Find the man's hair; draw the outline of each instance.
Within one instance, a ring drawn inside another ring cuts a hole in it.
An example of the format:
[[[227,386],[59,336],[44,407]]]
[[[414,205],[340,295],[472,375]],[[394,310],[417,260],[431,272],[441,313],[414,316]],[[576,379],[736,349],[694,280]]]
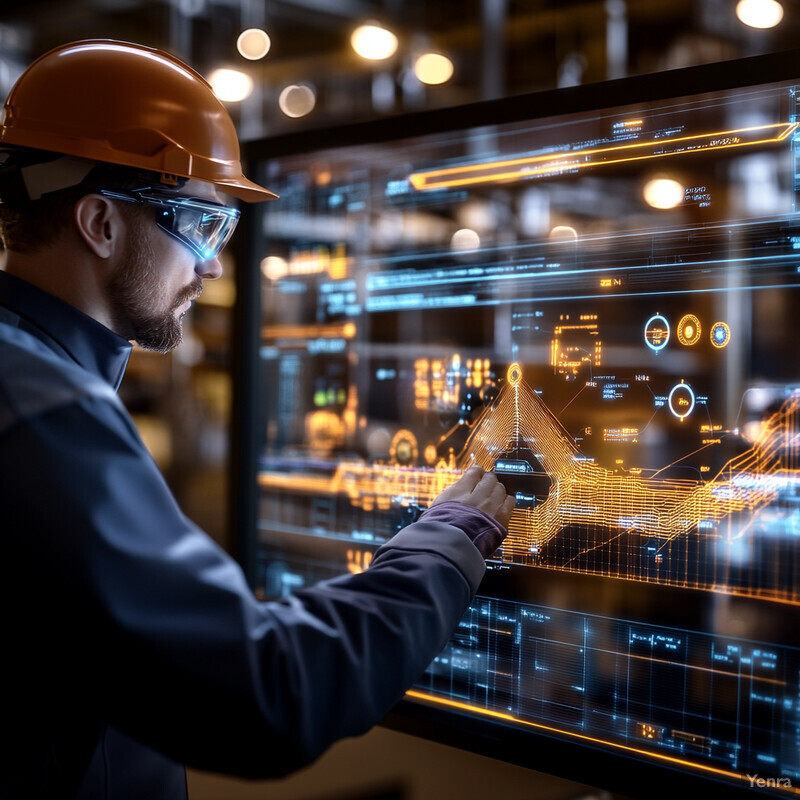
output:
[[[70,224],[75,205],[83,196],[102,189],[121,190],[160,186],[164,188],[159,174],[144,170],[98,162],[79,184],[43,194],[39,199],[29,200],[23,191],[22,197],[6,188],[15,182],[22,183],[18,175],[0,185],[0,241],[6,250],[29,254],[53,244]],[[124,214],[135,214],[141,210],[134,204],[126,204],[120,206]],[[13,174],[19,167],[6,161],[2,171]]]

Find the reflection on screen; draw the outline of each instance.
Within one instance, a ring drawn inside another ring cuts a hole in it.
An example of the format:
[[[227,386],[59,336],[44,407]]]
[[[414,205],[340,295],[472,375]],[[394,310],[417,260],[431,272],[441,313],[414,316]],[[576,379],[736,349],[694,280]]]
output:
[[[545,735],[782,797],[800,794],[800,651],[796,645],[800,586],[800,256],[798,127],[794,86],[772,85],[594,112],[464,128],[391,140],[345,144],[273,158],[264,168],[281,199],[264,210],[262,359],[265,381],[260,469],[260,587],[265,596],[281,596],[325,577],[367,569],[374,551],[474,462],[497,474],[517,499],[507,538],[455,635],[408,696],[417,703],[510,729]]]

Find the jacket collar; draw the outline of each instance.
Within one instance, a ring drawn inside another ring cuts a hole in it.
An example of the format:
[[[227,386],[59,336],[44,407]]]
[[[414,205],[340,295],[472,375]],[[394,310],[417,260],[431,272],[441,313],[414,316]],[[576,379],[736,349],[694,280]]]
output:
[[[15,313],[19,318],[18,327],[37,337],[54,351],[78,364],[85,369],[100,377],[117,390],[124,375],[132,347],[130,343],[87,315],[65,302],[25,281],[10,275],[0,270],[0,305]]]

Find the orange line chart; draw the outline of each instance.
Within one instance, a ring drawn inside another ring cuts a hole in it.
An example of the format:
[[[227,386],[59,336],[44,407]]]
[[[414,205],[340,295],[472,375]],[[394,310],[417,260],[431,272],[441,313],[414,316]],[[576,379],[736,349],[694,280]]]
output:
[[[784,492],[800,485],[800,393],[796,392],[763,425],[759,438],[748,451],[728,462],[714,478],[708,482],[651,478],[615,472],[583,457],[573,439],[533,389],[523,380],[521,367],[515,364],[508,368],[507,380],[492,407],[486,409],[476,423],[457,465],[463,469],[472,462],[491,470],[500,456],[517,450],[532,453],[552,482],[546,499],[534,507],[514,510],[509,528],[510,535],[503,549],[504,558],[523,564],[572,531],[592,529],[603,532],[599,539],[588,537],[586,549],[606,546],[612,537],[625,535],[629,547],[632,540],[652,542],[654,564],[660,563],[659,554],[671,542],[692,534],[718,541],[713,552],[720,554],[728,543],[747,537],[754,519]],[[798,602],[797,585],[777,594]],[[612,558],[603,573],[617,577],[629,577],[621,571],[616,573]],[[580,560],[580,552],[561,561],[562,568]],[[720,528],[723,521],[731,523],[724,535]],[[798,557],[795,547],[795,569]],[[723,574],[713,580],[724,580]]]

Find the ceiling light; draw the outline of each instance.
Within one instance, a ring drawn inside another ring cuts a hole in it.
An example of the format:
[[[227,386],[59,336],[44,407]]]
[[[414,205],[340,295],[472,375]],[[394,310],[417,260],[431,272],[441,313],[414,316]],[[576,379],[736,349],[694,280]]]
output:
[[[213,71],[208,80],[216,96],[224,102],[239,102],[247,98],[252,92],[254,87],[252,78],[246,74],[237,70],[222,68]]]
[[[363,58],[370,60],[383,60],[388,58],[396,52],[398,45],[398,39],[392,32],[376,24],[366,24],[357,28],[351,35],[351,44],[355,52]]]
[[[451,238],[451,248],[456,251],[467,252],[477,250],[481,244],[480,236],[475,230],[464,228],[456,231]]]
[[[279,98],[279,106],[281,111],[287,116],[293,118],[303,117],[311,112],[315,106],[316,101],[316,97],[312,88],[307,85],[299,84],[285,87],[281,92]]]
[[[779,24],[783,17],[783,8],[777,0],[739,0],[736,9],[737,16],[741,22],[753,28],[764,29],[772,28]]]
[[[667,209],[674,208],[682,202],[684,197],[684,187],[678,181],[667,178],[656,178],[648,182],[645,186],[643,192],[644,200],[652,207],[658,209]]]
[[[417,59],[414,65],[414,72],[417,78],[423,83],[431,85],[443,84],[451,78],[454,70],[453,63],[450,59],[441,54],[430,52],[422,55]]]
[[[237,51],[245,58],[251,60],[258,60],[267,55],[271,45],[271,41],[269,35],[263,30],[256,28],[251,28],[242,32],[237,39]]]

